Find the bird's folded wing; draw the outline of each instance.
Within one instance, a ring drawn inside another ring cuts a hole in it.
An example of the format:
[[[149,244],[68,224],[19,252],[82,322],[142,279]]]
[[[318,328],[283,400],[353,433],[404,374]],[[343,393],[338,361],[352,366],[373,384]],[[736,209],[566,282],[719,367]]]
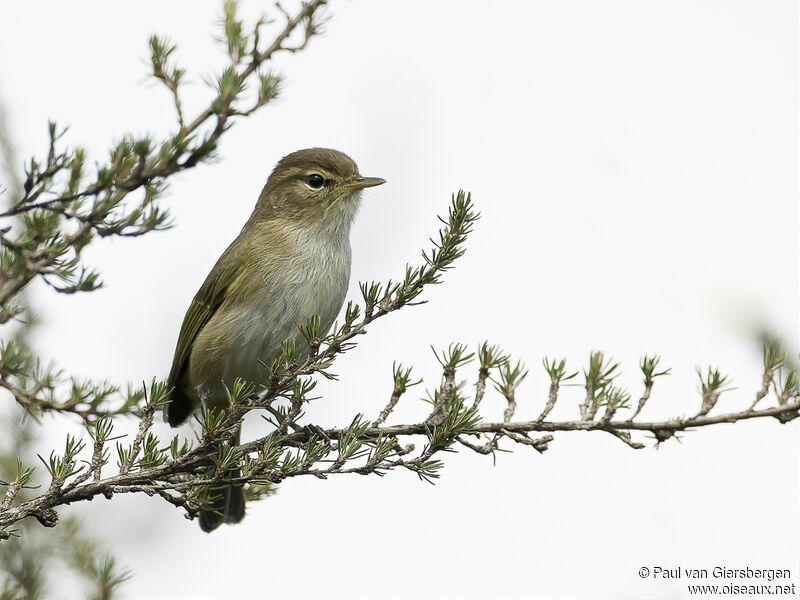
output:
[[[170,373],[168,379],[168,389],[173,389],[172,401],[177,401],[177,396],[182,395],[182,391],[177,389],[181,376],[186,368],[194,341],[201,330],[208,322],[229,294],[234,290],[245,263],[240,254],[242,249],[234,243],[222,255],[195,296],[184,318],[177,344]],[[169,404],[166,409],[169,420],[171,424],[173,419],[169,418]]]

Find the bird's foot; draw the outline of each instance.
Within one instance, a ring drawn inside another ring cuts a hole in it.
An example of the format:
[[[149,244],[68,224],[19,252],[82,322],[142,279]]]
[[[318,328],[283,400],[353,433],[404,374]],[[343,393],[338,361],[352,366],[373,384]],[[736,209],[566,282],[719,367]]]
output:
[[[302,429],[310,436],[315,435],[319,438],[330,444],[332,439],[327,435],[323,429],[315,425],[311,424],[306,424]]]

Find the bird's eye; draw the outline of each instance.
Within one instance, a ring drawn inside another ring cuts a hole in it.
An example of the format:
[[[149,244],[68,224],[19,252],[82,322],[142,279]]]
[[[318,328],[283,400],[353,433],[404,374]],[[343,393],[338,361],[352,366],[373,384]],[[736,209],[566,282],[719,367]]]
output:
[[[315,189],[319,189],[325,184],[325,179],[321,175],[317,174],[311,174],[306,177],[306,182],[311,188]]]

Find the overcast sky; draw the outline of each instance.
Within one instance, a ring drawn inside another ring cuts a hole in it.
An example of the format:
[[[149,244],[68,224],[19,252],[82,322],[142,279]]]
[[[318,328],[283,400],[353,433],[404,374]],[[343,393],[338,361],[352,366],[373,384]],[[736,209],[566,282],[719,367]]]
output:
[[[76,374],[127,383],[167,376],[182,315],[210,267],[239,231],[277,159],[308,145],[338,148],[355,158],[363,175],[385,177],[389,184],[368,191],[352,232],[353,258],[350,297],[358,298],[358,281],[399,277],[406,262],[416,261],[456,189],[469,190],[483,216],[459,265],[425,296],[429,303],[382,319],[335,367],[342,381],[320,383],[324,398],[311,406],[309,417],[322,426],[344,425],[359,411],[374,419],[390,395],[392,360],[409,364],[433,387],[439,379],[430,347],[489,339],[529,364],[532,372],[518,391],[520,419],[540,413],[548,381],[539,363],[544,356],[566,356],[574,371],[586,364],[590,350],[601,349],[622,363],[622,383],[639,394],[638,357],[657,352],[674,374],[658,381],[643,419],[690,415],[700,407],[696,366],[716,366],[733,377],[736,389],[722,395],[717,411],[748,407],[760,382],[760,351],[752,336],[762,324],[796,344],[798,327],[797,88],[797,3],[790,1],[648,1],[436,2],[332,0],[326,33],[300,54],[281,57],[276,67],[287,76],[282,99],[234,127],[219,146],[220,161],[178,177],[168,200],[178,227],[140,239],[98,243],[85,258],[101,270],[106,285],[96,293],[64,297],[33,285],[30,299],[43,320],[34,341],[41,354]],[[764,421],[697,431],[659,447],[633,451],[608,434],[559,434],[544,456],[522,447],[493,459],[461,452],[448,456],[440,483],[430,487],[411,474],[288,481],[274,498],[250,505],[244,523],[206,534],[157,499],[127,497],[64,510],[90,518],[89,525],[136,574],[121,597],[386,596],[685,597],[687,581],[640,580],[640,566],[791,568],[796,582],[800,560],[798,425]],[[60,2],[5,3],[0,10],[0,91],[20,158],[44,151],[48,117],[71,127],[67,138],[99,156],[125,132],[165,135],[175,120],[168,93],[147,80],[147,35],[166,32],[179,45],[175,57],[192,75],[184,100],[188,112],[208,101],[202,79],[225,62],[213,39],[220,1]],[[426,415],[421,386],[408,393],[393,422],[418,420]],[[554,417],[575,418],[580,389],[564,392]],[[495,395],[485,401],[487,419],[500,416],[504,403]],[[45,421],[52,432],[41,453],[62,440],[54,421]],[[253,16],[272,4],[246,1],[243,10]]]

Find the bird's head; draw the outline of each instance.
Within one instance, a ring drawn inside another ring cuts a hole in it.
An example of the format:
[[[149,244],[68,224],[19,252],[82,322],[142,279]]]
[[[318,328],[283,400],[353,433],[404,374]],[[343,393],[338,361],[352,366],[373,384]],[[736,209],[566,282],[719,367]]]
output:
[[[258,219],[283,219],[295,222],[318,222],[342,217],[351,220],[355,215],[362,189],[385,183],[385,179],[361,176],[355,163],[349,156],[336,150],[321,148],[311,148],[294,152],[282,158],[271,173],[259,199],[254,216]]]

